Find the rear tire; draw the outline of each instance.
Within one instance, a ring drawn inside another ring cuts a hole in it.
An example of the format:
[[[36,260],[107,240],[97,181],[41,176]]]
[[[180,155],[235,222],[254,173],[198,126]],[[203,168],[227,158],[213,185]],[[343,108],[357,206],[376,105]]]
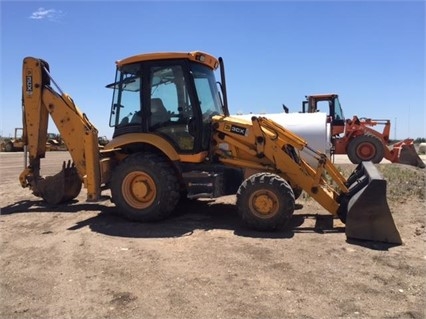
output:
[[[362,135],[357,137],[356,137],[349,143],[347,151],[348,158],[355,164],[359,164],[363,161],[371,161],[376,164],[381,162],[384,156],[384,147],[380,139],[373,135]]]
[[[111,180],[111,190],[112,200],[115,204],[119,212],[127,218],[131,220],[146,222],[162,220],[169,216],[176,206],[179,200],[179,184],[176,174],[169,161],[162,156],[155,154],[147,154],[139,153],[130,156],[117,166],[114,171]]]
[[[267,231],[274,230],[285,226],[290,220],[293,214],[295,207],[295,200],[292,188],[284,179],[274,174],[268,173],[259,173],[253,175],[245,180],[240,187],[237,193],[237,203],[238,211],[244,223],[249,227],[256,230]]]

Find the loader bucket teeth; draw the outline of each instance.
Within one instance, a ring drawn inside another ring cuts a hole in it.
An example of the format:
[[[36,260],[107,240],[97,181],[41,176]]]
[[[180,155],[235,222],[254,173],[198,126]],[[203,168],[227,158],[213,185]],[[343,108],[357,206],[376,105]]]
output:
[[[82,183],[76,169],[73,164],[69,161],[67,165],[64,164],[62,170],[54,176],[48,176],[44,179],[39,180],[37,184],[37,189],[43,199],[48,203],[53,205],[69,201],[77,197],[81,190]]]
[[[398,162],[402,164],[410,165],[421,168],[425,168],[426,165],[417,153],[413,145],[409,145],[403,145],[401,148],[399,156]]]
[[[349,186],[349,193],[355,190],[348,203],[346,219],[346,235],[348,239],[352,239],[382,242],[401,245],[402,241],[399,232],[395,224],[387,202],[386,193],[386,182],[372,162],[362,162],[356,169],[357,178],[362,172],[362,176],[354,181]],[[358,190],[360,184],[362,188],[359,190]]]

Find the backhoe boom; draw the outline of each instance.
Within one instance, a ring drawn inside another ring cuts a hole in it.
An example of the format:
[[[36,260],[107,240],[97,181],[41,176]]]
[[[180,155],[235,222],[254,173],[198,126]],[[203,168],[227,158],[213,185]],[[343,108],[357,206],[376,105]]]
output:
[[[87,189],[87,200],[97,200],[100,196],[100,186],[101,182],[99,161],[98,132],[94,126],[74,103],[70,96],[64,93],[57,87],[60,93],[56,92],[51,86],[52,82],[56,85],[49,73],[49,65],[44,60],[28,57],[23,61],[23,141],[27,146],[29,165],[20,175],[20,182],[23,187],[30,187],[36,195],[44,198],[47,202],[56,203],[75,197],[80,190],[82,181]],[[64,165],[63,170],[57,175],[49,178],[49,184],[40,175],[40,159],[45,157],[48,119],[50,115],[63,139],[71,156],[73,164]]]

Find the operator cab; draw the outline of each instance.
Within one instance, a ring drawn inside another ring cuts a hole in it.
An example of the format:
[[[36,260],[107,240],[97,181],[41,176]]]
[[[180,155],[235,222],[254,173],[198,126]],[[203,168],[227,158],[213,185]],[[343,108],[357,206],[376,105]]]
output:
[[[337,94],[319,94],[315,95],[306,96],[306,101],[303,101],[302,106],[302,111],[303,113],[307,112],[310,113],[318,112],[322,111],[328,114],[329,121],[331,125],[332,130],[331,134],[334,136],[345,132],[345,119],[341,105]]]
[[[151,133],[159,135],[168,141],[180,154],[184,153],[193,154],[208,150],[210,141],[210,124],[212,115],[225,114],[221,97],[219,93],[214,73],[219,64],[218,60],[207,54],[199,52],[189,53],[168,53],[146,54],[131,57],[117,62],[117,69],[115,82],[106,87],[114,89],[110,120],[110,126],[114,128],[113,138],[130,133]]]

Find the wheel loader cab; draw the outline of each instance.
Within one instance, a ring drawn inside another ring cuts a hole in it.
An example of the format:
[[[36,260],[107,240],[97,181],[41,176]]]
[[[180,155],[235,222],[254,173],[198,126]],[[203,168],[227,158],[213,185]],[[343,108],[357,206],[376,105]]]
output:
[[[302,108],[302,112],[305,113],[305,112],[312,113],[322,111],[327,113],[330,119],[330,123],[332,128],[331,134],[334,136],[339,135],[345,131],[345,119],[341,105],[337,94],[320,94],[314,95],[306,96],[306,101],[303,101]],[[325,103],[325,106],[321,105]]]
[[[161,137],[171,144],[178,154],[197,154],[208,150],[210,143],[210,124],[212,115],[223,114],[222,106],[215,78],[214,72],[218,64],[217,59],[197,52],[189,54],[175,53],[168,53],[148,54],[131,57],[118,62],[115,82],[107,86],[114,89],[110,121],[110,126],[115,127],[113,138],[131,133],[152,133]]]

